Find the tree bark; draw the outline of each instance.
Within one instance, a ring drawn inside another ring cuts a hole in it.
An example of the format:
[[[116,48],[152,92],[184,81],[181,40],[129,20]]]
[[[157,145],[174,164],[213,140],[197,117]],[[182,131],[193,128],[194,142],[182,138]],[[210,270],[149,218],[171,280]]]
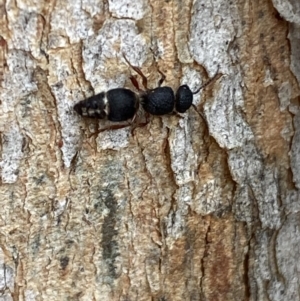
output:
[[[299,102],[300,62],[300,6],[297,0],[212,1],[106,0],[77,0],[59,1],[7,0],[1,2],[0,71],[1,195],[0,238],[0,300],[154,300],[158,301],[193,300],[209,301],[226,300],[300,300],[299,286],[300,214],[300,119]],[[148,79],[149,88],[156,87],[162,71],[166,76],[165,84],[175,90],[182,84],[188,84],[193,91],[218,73],[219,77],[194,97],[194,106],[183,115],[152,116],[145,126],[136,126],[146,118],[141,110],[134,125],[115,130],[110,129],[111,122],[81,118],[72,108],[77,102],[97,93],[118,87],[126,87],[136,92],[129,78],[135,74],[125,61],[123,55],[134,65],[139,66]]]

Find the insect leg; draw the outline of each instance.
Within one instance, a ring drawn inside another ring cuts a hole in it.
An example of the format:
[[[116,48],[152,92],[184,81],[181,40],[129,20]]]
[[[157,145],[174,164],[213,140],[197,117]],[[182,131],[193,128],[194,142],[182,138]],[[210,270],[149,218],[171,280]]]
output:
[[[158,87],[162,87],[161,86],[164,81],[166,77],[165,74],[163,74],[159,69],[158,71],[162,77],[161,78],[158,83]]]
[[[128,65],[136,72],[142,77],[142,83],[145,89],[148,90],[147,85],[147,79],[140,69],[140,68],[137,67],[132,65],[131,64],[128,60],[124,54],[123,55],[123,56]]]
[[[138,81],[137,80],[135,76],[130,76],[130,79],[133,85],[138,91],[142,91],[139,87]]]

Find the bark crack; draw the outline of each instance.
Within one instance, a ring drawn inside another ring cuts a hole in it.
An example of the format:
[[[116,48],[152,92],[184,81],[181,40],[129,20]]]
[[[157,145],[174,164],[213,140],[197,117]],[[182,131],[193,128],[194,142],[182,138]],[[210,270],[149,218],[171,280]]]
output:
[[[203,255],[201,259],[201,270],[202,274],[200,278],[200,296],[202,300],[206,300],[205,295],[203,284],[205,276],[205,261],[208,256],[209,246],[210,242],[208,237],[210,233],[210,221],[209,219],[209,224],[206,231],[204,241],[205,245],[204,246],[204,250]]]

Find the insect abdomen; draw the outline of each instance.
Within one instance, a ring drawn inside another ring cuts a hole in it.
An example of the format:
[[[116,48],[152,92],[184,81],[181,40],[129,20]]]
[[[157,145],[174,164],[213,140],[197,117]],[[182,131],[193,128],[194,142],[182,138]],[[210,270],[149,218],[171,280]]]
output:
[[[120,88],[109,90],[106,94],[108,102],[108,120],[116,122],[125,121],[133,118],[136,112],[138,106],[138,102],[136,94],[132,91],[128,89]]]
[[[79,102],[74,106],[74,110],[80,115],[85,117],[102,119],[106,117],[105,107],[105,100],[104,102],[105,97],[105,93],[101,91],[101,93],[88,98]]]

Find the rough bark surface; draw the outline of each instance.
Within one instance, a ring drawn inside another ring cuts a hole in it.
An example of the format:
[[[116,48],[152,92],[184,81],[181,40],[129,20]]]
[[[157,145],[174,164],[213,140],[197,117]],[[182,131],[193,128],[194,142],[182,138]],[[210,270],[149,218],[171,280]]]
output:
[[[298,0],[211,1],[201,0],[171,1],[149,0],[68,0],[64,1],[2,0],[0,7],[0,126],[1,138],[0,161],[1,182],[0,193],[0,300],[149,300],[164,301],[187,300],[215,301],[236,300],[300,300],[299,284],[300,228],[300,117],[299,102],[300,62],[300,5]],[[134,73],[125,62],[123,53],[133,65],[139,65],[149,80],[149,87],[157,86],[160,69],[166,76],[165,84],[175,89],[182,83],[187,83],[193,91],[217,72],[223,75],[194,97],[195,106],[181,116],[152,117],[146,126],[103,131],[97,135],[98,127],[105,128],[111,126],[108,122],[83,119],[72,110],[75,103],[93,94],[117,87],[134,89],[128,77]]]

